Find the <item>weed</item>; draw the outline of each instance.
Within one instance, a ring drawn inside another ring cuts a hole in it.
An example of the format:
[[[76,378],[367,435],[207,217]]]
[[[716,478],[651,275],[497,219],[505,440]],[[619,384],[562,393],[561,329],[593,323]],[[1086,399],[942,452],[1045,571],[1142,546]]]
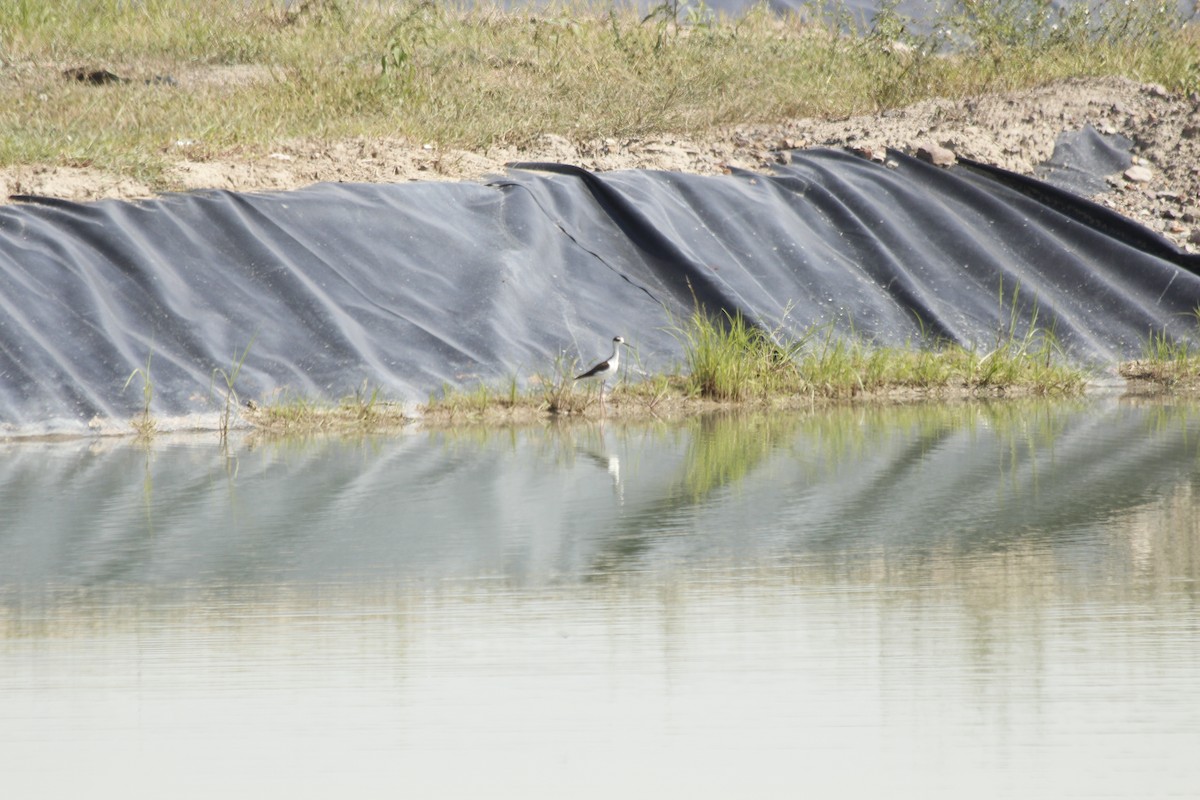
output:
[[[537,372],[529,381],[529,388],[523,391],[518,377],[514,374],[499,389],[482,382],[466,389],[444,384],[439,393],[431,395],[421,410],[425,416],[452,419],[470,418],[475,419],[498,413],[525,415],[547,413],[555,415],[581,414],[591,402],[586,394],[575,391],[573,376],[577,362],[560,353],[549,372]]]
[[[667,405],[669,400],[673,395],[687,397],[690,389],[683,378],[677,375],[658,374],[636,383],[624,384],[614,389],[614,394],[621,403],[637,405],[645,409],[649,414],[655,414],[661,408]]]
[[[133,370],[127,379],[122,389],[123,393],[136,377],[141,377],[144,403],[140,417],[131,421],[132,426],[140,438],[149,438],[156,432],[157,424],[151,415],[151,406],[153,398],[153,383],[151,379],[150,372],[153,351],[149,352],[144,366]]]
[[[1176,340],[1171,338],[1164,332],[1157,333],[1152,330],[1149,334],[1144,350],[1144,358],[1150,361],[1166,364],[1172,363],[1179,364],[1186,364],[1196,359],[1188,340]]]
[[[233,361],[228,371],[222,368],[214,368],[210,378],[210,397],[214,394],[215,381],[219,376],[225,385],[223,400],[223,406],[219,421],[219,432],[221,442],[226,442],[233,408],[239,405],[235,384],[242,367],[257,336],[257,330],[239,357],[235,352]]]
[[[497,405],[495,401],[497,396],[487,384],[480,383],[469,389],[457,389],[447,384],[443,385],[440,396],[431,396],[425,407],[426,412],[434,411],[454,417],[477,415]]]
[[[1169,337],[1165,331],[1156,332],[1151,329],[1143,346],[1142,358],[1119,365],[1118,372],[1127,379],[1141,381],[1173,389],[1200,389],[1200,353],[1196,352],[1191,339]],[[1191,313],[1195,321],[1200,328],[1200,306]]]
[[[589,404],[587,396],[576,393],[574,376],[578,371],[578,361],[560,352],[556,357],[549,373],[538,373],[533,383],[538,389],[537,396],[544,405],[547,412],[553,415],[566,415],[583,413]]]
[[[798,375],[793,357],[804,345],[806,339],[788,345],[779,344],[780,330],[769,332],[747,322],[739,311],[732,314],[725,312],[715,318],[709,316],[701,306],[697,305],[686,325],[674,325],[671,331],[684,349],[690,389],[700,396],[719,401],[742,401],[752,398],[764,398],[772,394],[796,388]]]

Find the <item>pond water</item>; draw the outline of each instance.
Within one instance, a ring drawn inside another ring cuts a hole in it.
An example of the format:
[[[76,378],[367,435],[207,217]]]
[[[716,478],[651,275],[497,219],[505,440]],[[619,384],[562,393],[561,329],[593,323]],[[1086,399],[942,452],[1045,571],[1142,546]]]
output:
[[[811,414],[716,416],[675,424],[550,425],[539,428],[410,433],[384,438],[267,441],[164,437],[149,445],[109,440],[6,443],[0,463],[0,773],[7,797],[314,797],[1180,797],[1200,793],[1200,407],[1101,397],[1069,402],[1032,401],[846,409]]]

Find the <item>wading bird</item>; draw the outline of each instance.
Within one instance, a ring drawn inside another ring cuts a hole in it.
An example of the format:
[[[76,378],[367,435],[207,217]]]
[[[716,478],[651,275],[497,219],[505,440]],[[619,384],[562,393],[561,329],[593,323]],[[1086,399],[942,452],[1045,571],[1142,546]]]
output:
[[[601,414],[605,411],[604,389],[608,378],[616,373],[619,365],[619,347],[626,342],[621,336],[615,336],[613,340],[613,352],[609,358],[598,363],[583,373],[575,377],[575,381],[584,380],[598,380],[600,384],[600,392]]]

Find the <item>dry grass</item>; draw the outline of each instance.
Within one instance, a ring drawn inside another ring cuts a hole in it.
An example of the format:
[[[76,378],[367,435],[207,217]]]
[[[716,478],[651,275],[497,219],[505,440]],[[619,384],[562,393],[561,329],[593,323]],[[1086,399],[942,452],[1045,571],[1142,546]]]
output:
[[[156,184],[170,155],[182,147],[197,161],[230,153],[263,154],[281,140],[392,136],[468,149],[499,143],[521,145],[546,132],[581,140],[672,132],[689,135],[732,123],[879,111],[933,96],[955,97],[1036,85],[1071,76],[1123,75],[1185,91],[1200,88],[1196,36],[1159,2],[1108,3],[1102,17],[1058,12],[1037,1],[958,2],[930,34],[914,35],[904,20],[885,10],[866,33],[846,34],[837,17],[778,16],[759,8],[736,20],[715,19],[699,4],[683,4],[680,25],[663,10],[646,17],[562,5],[541,11],[451,10],[428,0],[372,3],[361,0],[312,0],[284,5],[267,1],[194,3],[189,0],[63,0],[9,0],[0,6],[0,164],[95,166]],[[75,67],[110,70],[128,81],[97,87],[66,78],[62,70]]]
[[[402,404],[383,400],[377,391],[367,395],[357,393],[331,403],[298,396],[287,396],[265,404],[251,403],[241,411],[241,417],[258,431],[282,435],[321,432],[373,432],[399,429],[412,423],[413,419],[406,414]]]

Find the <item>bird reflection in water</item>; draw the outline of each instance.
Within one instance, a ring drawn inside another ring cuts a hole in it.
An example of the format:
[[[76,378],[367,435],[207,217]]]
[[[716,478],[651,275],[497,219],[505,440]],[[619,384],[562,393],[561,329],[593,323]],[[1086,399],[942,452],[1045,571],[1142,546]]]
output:
[[[613,492],[619,504],[623,505],[624,501],[623,485],[621,480],[620,459],[608,445],[603,423],[599,423],[598,427],[599,439],[595,444],[579,447],[580,452],[590,461],[600,468],[605,470],[611,477]]]

